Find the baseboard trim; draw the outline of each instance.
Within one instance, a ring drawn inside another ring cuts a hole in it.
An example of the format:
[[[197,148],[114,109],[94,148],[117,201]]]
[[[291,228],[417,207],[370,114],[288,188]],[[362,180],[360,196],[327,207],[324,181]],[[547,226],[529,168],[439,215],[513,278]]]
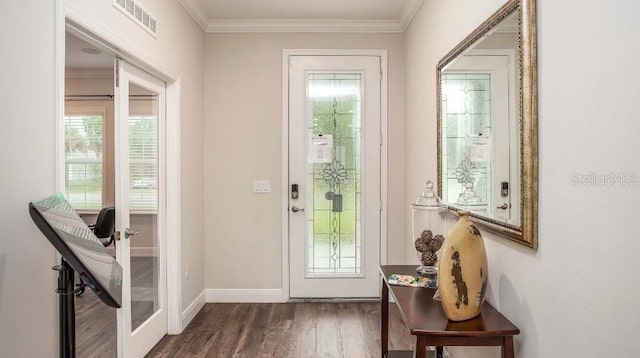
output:
[[[206,302],[206,290],[203,290],[182,313],[182,330],[184,330],[197,314],[204,306]]]
[[[206,289],[206,302],[209,303],[283,303],[282,291],[281,289]]]

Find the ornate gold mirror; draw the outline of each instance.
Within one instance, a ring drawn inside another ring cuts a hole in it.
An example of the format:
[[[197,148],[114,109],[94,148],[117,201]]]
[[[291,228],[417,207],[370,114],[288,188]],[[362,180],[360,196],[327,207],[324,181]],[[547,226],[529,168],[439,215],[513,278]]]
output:
[[[510,0],[445,56],[437,65],[438,121],[438,192],[452,211],[467,210],[471,212],[472,220],[482,227],[532,248],[537,249],[537,82],[535,0]]]

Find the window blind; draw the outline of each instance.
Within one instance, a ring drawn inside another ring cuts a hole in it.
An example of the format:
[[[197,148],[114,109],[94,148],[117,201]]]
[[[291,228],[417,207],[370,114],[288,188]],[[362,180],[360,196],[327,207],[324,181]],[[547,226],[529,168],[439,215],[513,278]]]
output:
[[[102,207],[103,197],[102,191],[103,163],[103,129],[104,123],[102,115],[70,115],[64,117],[65,155],[65,192],[67,199],[75,209],[98,209]]]
[[[158,210],[158,205],[158,121],[156,116],[129,116],[129,174],[130,180],[129,203],[131,211]]]

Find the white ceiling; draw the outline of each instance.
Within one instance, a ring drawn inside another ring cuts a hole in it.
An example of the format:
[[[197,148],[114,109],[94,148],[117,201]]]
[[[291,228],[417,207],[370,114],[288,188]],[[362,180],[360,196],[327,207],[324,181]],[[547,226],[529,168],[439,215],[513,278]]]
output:
[[[65,67],[68,69],[102,69],[113,68],[114,60],[115,56],[111,54],[99,49],[85,41],[67,32],[66,31],[65,40]],[[99,51],[99,53],[89,54],[82,51],[84,49],[93,49]]]
[[[323,0],[319,1],[287,0],[178,0],[205,32],[403,32],[406,28],[424,0]]]

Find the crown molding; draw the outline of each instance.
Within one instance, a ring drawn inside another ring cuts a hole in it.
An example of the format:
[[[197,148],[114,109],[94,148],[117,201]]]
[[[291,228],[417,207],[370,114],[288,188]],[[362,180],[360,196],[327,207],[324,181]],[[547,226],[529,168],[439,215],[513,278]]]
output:
[[[210,33],[254,33],[258,32],[269,33],[304,32],[340,32],[363,33],[387,33],[404,32],[400,22],[388,20],[310,20],[277,20],[273,19],[263,20],[252,20],[211,20],[205,32]]]
[[[177,0],[182,5],[186,12],[190,15],[203,31],[206,31],[208,26],[209,21],[206,10],[199,0]]]
[[[370,20],[302,19],[212,19],[208,17],[206,10],[199,0],[178,0],[187,12],[202,29],[205,33],[276,33],[299,32],[330,32],[353,33],[400,33],[404,32],[420,8],[424,0],[409,0],[403,10],[399,20]]]
[[[404,8],[401,16],[399,20],[400,25],[402,28],[402,32],[404,32],[412,21],[424,2],[424,0],[413,0],[409,2]]]

